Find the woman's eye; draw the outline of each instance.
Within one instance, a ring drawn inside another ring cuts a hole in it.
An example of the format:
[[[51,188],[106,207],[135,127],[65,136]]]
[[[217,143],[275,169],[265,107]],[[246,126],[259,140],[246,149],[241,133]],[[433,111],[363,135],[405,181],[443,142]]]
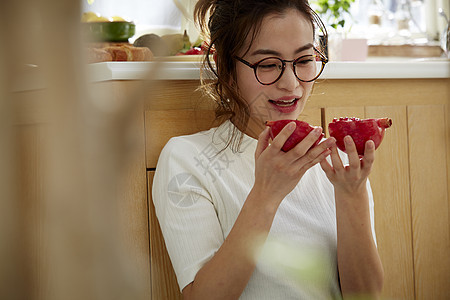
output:
[[[281,69],[281,68],[280,64],[274,63],[263,63],[265,64],[260,64],[258,65],[258,69],[261,71],[272,71],[276,70]]]
[[[308,64],[315,61],[314,57],[312,55],[311,57],[303,58],[302,58],[296,61],[298,62],[295,63],[300,64]]]

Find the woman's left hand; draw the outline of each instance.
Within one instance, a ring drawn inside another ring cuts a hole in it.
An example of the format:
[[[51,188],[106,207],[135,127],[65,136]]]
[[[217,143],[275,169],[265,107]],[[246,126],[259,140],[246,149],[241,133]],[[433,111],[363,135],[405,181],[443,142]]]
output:
[[[332,165],[326,160],[322,160],[321,166],[328,178],[334,186],[335,192],[353,196],[357,194],[366,192],[366,182],[371,170],[375,156],[375,147],[374,142],[370,140],[366,142],[364,155],[362,159],[358,155],[355,144],[351,136],[346,136],[344,139],[345,146],[349,161],[349,165],[344,166],[339,156],[336,144],[331,147],[331,159]]]
[[[336,145],[331,146],[331,164],[326,160],[321,161],[321,166],[334,187],[336,206],[337,238],[337,258],[341,289],[344,298],[358,298],[362,295],[371,299],[376,299],[381,292],[384,278],[382,265],[373,239],[370,216],[369,197],[366,183],[374,161],[375,146],[373,141],[366,141],[364,155],[360,160],[353,139],[349,136],[345,136],[344,141],[350,164],[344,166],[340,158]]]

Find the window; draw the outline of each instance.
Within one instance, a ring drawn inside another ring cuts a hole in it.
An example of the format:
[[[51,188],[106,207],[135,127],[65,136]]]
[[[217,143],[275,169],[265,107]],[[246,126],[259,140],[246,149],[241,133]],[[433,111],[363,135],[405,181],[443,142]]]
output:
[[[387,39],[394,34],[405,35],[409,35],[410,42],[414,42],[414,39],[419,39],[431,41],[439,39],[439,35],[446,27],[446,23],[444,18],[440,16],[438,11],[441,7],[448,15],[450,0],[435,0],[431,1],[423,0],[356,0],[352,7],[352,14],[356,22],[355,27],[364,33],[364,30],[373,25],[374,21],[379,21],[378,33],[384,32]],[[380,18],[372,17],[374,15]]]

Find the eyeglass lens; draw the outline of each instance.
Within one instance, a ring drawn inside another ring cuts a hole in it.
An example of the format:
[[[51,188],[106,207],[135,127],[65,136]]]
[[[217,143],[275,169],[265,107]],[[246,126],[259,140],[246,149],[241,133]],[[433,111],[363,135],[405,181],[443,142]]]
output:
[[[255,69],[255,73],[257,78],[261,83],[265,84],[269,84],[275,82],[281,75],[283,71],[283,61],[278,58],[267,58],[259,62],[259,63]],[[316,55],[307,55],[299,58],[293,62],[294,66],[295,73],[298,78],[303,81],[310,81],[316,78],[321,72],[322,66],[319,62],[316,62]],[[284,69],[288,67],[287,64]]]

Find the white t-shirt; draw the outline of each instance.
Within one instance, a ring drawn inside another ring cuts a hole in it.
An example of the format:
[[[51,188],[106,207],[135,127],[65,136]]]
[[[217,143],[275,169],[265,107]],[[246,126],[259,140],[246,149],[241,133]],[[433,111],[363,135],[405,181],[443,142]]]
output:
[[[232,123],[228,121],[217,128],[191,135],[172,138],[163,149],[159,158],[153,184],[153,199],[157,215],[165,241],[181,290],[194,280],[196,274],[207,261],[212,258],[230,232],[245,201],[254,183],[254,157],[257,141],[245,134],[238,154],[228,147],[223,151]],[[267,243],[261,252],[270,254],[258,256],[256,267],[240,299],[337,299],[341,298],[338,280],[336,251],[337,247],[336,218],[333,187],[318,163],[306,172],[296,187],[281,203],[272,224]],[[368,184],[372,232],[375,240],[373,218],[373,200],[369,182]],[[280,242],[291,248],[277,248]],[[296,266],[294,277],[288,268]],[[315,281],[317,273],[321,274],[320,281]],[[306,252],[314,255],[305,257]]]

